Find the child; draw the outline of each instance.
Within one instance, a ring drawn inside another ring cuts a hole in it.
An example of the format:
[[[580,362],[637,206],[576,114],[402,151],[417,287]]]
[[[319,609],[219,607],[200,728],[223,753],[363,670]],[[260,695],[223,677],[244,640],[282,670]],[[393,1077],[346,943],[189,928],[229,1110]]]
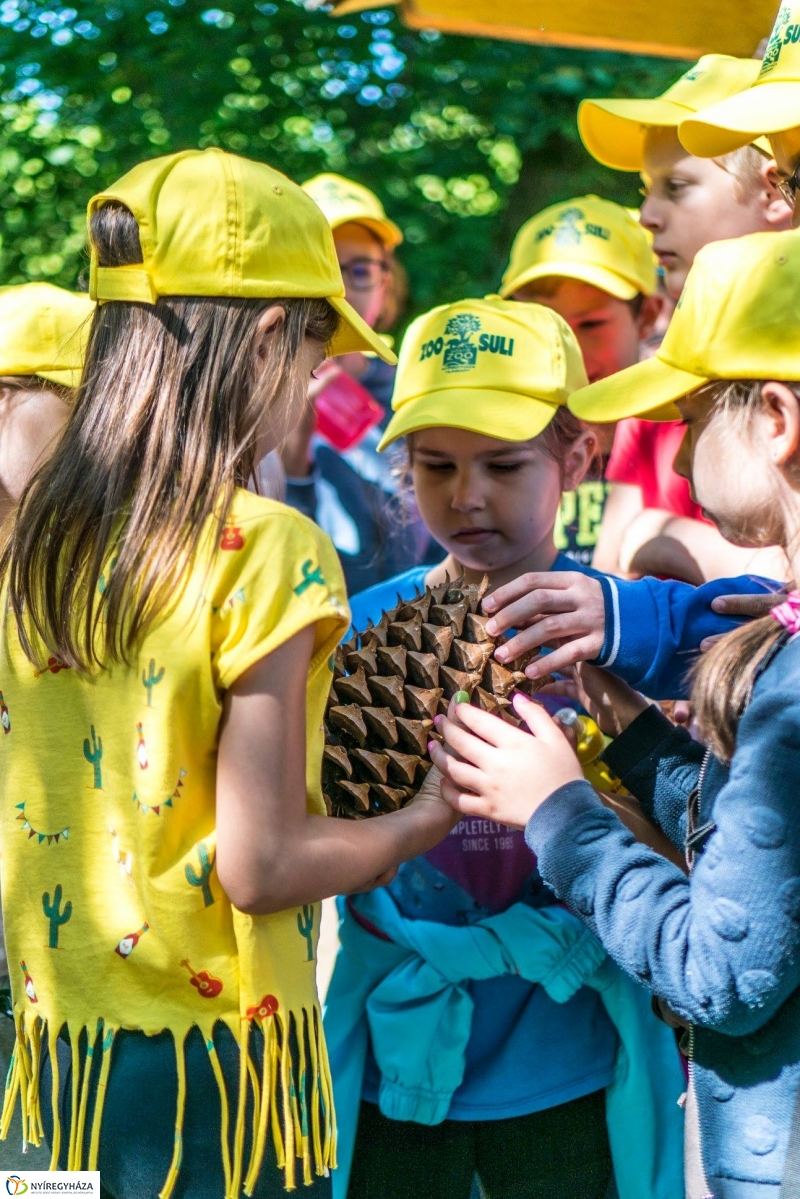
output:
[[[793,226],[800,226],[800,210],[795,201],[799,184],[797,172],[800,161],[800,49],[796,35],[800,22],[800,3],[783,0],[758,73],[746,89],[706,107],[697,116],[687,115],[679,127],[679,138],[688,151],[703,158],[730,154],[759,136],[768,135],[771,153],[774,157],[781,191],[793,212]]]
[[[381,359],[358,352],[345,355],[336,365],[370,393],[385,412],[385,418],[351,449],[341,452],[315,436],[315,414],[313,404],[280,450],[287,477],[286,501],[316,521],[332,538],[340,554],[349,593],[357,592],[395,573],[409,558],[419,562],[428,538],[418,547],[414,523],[401,521],[396,496],[396,479],[390,463],[377,454],[376,447],[389,416],[395,369]],[[394,250],[402,241],[402,230],[388,218],[378,197],[360,184],[333,173],[323,173],[307,181],[302,187],[321,209],[331,226],[348,300],[371,329],[380,326],[390,298]],[[318,391],[324,384],[324,375],[311,388]]]
[[[743,90],[758,76],[759,61],[707,54],[658,99],[584,100],[578,112],[579,131],[589,152],[608,167],[641,173],[645,194],[641,212],[642,225],[653,235],[653,249],[661,264],[669,292],[677,300],[695,254],[707,242],[759,232],[789,228],[790,212],[776,185],[773,163],[754,146],[745,146],[722,160],[708,161],[689,157],[678,142],[677,127],[687,115]],[[671,464],[681,439],[680,426],[631,419],[620,424],[607,474],[614,485],[608,508],[623,541],[622,564],[636,573],[673,576],[697,583],[746,570],[779,575],[786,567],[777,553],[753,557],[731,549],[706,522],[697,523],[698,511],[686,511],[685,483],[677,494]],[[620,563],[598,554],[597,566],[613,573]]]
[[[52,449],[67,419],[74,389],[79,382],[86,336],[94,306],[88,296],[77,295],[47,283],[31,283],[0,289],[0,524],[12,513],[28,479]]]
[[[353,1199],[394,1199],[413,1194],[432,1199],[467,1199],[476,1172],[489,1199],[604,1199],[612,1173],[605,1113],[607,1087],[611,1144],[621,1199],[675,1195],[680,1127],[673,1104],[682,1087],[675,1053],[633,991],[627,993],[627,1017],[597,982],[592,942],[573,940],[574,918],[552,906],[518,833],[499,825],[465,822],[435,850],[404,866],[386,890],[340,902],[342,945],[328,994],[326,1020],[340,1123],[340,1168],[334,1181],[336,1195]],[[464,301],[436,309],[413,322],[404,340],[390,424],[381,445],[406,437],[416,500],[427,527],[448,554],[434,569],[414,568],[353,599],[356,628],[425,586],[457,576],[495,586],[527,569],[562,570],[575,567],[553,544],[561,491],[578,485],[594,452],[594,438],[566,411],[566,398],[585,378],[579,348],[566,323],[550,310],[493,299]],[[625,1075],[630,1081],[628,1117],[639,1124],[635,1149],[613,1082]],[[638,1028],[642,1039],[632,1050],[630,1028]],[[348,1191],[347,1168],[355,1144]]]
[[[690,1031],[690,1106],[697,1101],[702,1165],[691,1161],[689,1196],[712,1194],[718,1199],[771,1196],[797,1176],[786,1157],[797,1136],[800,973],[800,814],[796,799],[800,764],[800,597],[795,591],[771,615],[729,634],[699,663],[692,696],[708,752],[609,676],[586,674],[587,688],[622,733],[605,758],[677,846],[685,845],[692,877],[635,843],[581,779],[578,761],[559,729],[539,707],[521,699],[515,702],[535,736],[529,737],[466,705],[441,727],[459,762],[434,747],[434,760],[444,767],[443,793],[465,817],[523,825],[543,876],[572,911],[577,911],[621,966],[661,998]],[[660,420],[680,413],[688,428],[678,467],[689,475],[698,500],[728,536],[743,544],[777,543],[785,547],[795,573],[800,568],[798,487],[800,447],[800,361],[794,329],[800,294],[800,244],[793,233],[709,245],[698,257],[659,356],[575,395],[571,404],[578,412],[617,415],[627,406]]]
[[[25,1138],[38,1144],[43,1128],[52,1147],[52,1168],[99,1169],[112,1199],[157,1194],[274,1196],[296,1183],[317,1194],[329,1193],[335,1138],[326,1053],[318,1015],[314,972],[321,896],[362,887],[441,838],[453,824],[437,799],[422,797],[395,818],[358,825],[325,819],[320,785],[321,719],[330,680],[329,658],[349,620],[340,570],[330,541],[304,517],[243,489],[255,466],[298,417],[312,372],[328,353],[384,348],[346,302],[330,231],[320,211],[301,190],[273,169],[213,149],[180,153],[141,164],[90,202],[91,294],[97,301],[82,380],[63,438],[23,495],[2,560],[4,635],[0,648],[4,742],[0,773],[4,904],[18,1045],[6,1094],[2,1132],[20,1098]]]
[[[8,520],[28,479],[53,449],[67,418],[82,366],[85,336],[94,306],[87,296],[75,295],[51,284],[32,283],[0,289],[0,525]],[[46,1168],[50,1157],[44,1147],[25,1156],[9,1152],[9,1145],[4,1156],[5,1168]],[[14,1048],[14,1026],[9,1020],[0,1020],[0,1063],[5,1073]],[[0,987],[4,1009],[10,1001],[10,982],[2,929],[0,921]],[[10,1130],[12,1146],[21,1145],[20,1125],[16,1119]]]
[[[641,344],[651,333],[661,310],[654,259],[648,238],[638,222],[624,207],[592,195],[550,206],[526,222],[516,236],[499,292],[505,298],[544,304],[566,319],[578,341],[590,382],[604,378],[639,361]],[[620,548],[626,527],[650,497],[639,473],[637,485],[610,483],[605,478],[614,440],[615,425],[597,425],[601,459],[576,491],[564,494],[556,540],[557,547],[579,563],[620,574]],[[686,516],[699,517],[699,510],[691,502],[686,484],[671,472],[671,458],[660,472],[661,488],[671,487],[672,504]]]

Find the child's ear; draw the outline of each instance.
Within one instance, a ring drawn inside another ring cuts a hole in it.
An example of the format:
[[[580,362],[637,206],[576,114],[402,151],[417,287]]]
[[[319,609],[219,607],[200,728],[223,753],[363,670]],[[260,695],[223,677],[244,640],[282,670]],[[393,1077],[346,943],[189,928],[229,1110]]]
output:
[[[662,313],[666,301],[663,295],[657,293],[651,296],[645,296],[636,319],[639,340],[644,341],[651,336],[658,320]]]
[[[793,390],[784,383],[770,380],[762,386],[763,415],[766,419],[765,432],[769,454],[776,466],[797,465],[794,461],[800,448],[800,401]]]
[[[562,490],[567,491],[574,491],[585,476],[594,458],[598,456],[600,447],[598,436],[591,428],[587,428],[572,444],[567,452],[564,461]]]
[[[762,184],[761,198],[767,223],[777,231],[785,230],[791,227],[793,210],[786,202],[778,186],[779,178],[774,160],[765,158],[760,172]]]
[[[271,337],[274,332],[282,327],[286,318],[286,311],[280,304],[270,304],[260,316],[256,325],[254,345],[254,351],[258,359],[264,360],[268,357]]]

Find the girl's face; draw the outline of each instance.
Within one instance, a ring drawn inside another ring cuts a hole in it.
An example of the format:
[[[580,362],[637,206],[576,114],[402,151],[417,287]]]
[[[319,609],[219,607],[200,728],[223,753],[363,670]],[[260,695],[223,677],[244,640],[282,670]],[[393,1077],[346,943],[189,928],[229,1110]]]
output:
[[[450,427],[437,427],[414,433],[411,443],[411,469],[418,509],[430,533],[465,569],[493,574],[519,563],[525,569],[524,561],[540,552],[554,556],[553,531],[562,490],[574,487],[585,471],[594,441],[589,434],[588,449],[581,444],[570,450],[564,476],[558,463],[546,454],[536,439],[524,442],[502,441],[482,434]],[[540,569],[549,569],[550,561]]]
[[[264,415],[257,437],[256,461],[260,462],[295,428],[309,409],[308,393],[313,373],[326,358],[326,345],[306,334],[289,372]],[[270,370],[270,341],[279,331],[286,313],[279,305],[270,305],[261,318],[254,353],[257,375]]]
[[[726,539],[736,545],[750,547],[784,544],[785,534],[782,507],[776,489],[779,485],[775,414],[768,405],[752,413],[717,408],[713,392],[707,387],[677,402],[687,430],[675,460],[674,469],[689,481],[692,496]],[[776,388],[789,392],[782,384],[766,384],[764,390]]]

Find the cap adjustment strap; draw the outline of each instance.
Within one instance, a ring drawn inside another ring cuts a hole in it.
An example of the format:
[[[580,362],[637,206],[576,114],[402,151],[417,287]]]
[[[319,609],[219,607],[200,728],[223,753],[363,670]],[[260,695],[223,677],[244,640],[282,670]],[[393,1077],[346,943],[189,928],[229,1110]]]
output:
[[[137,264],[117,267],[100,267],[92,260],[90,276],[90,296],[99,302],[112,301],[127,301],[155,305],[158,296],[151,279],[145,268]]]

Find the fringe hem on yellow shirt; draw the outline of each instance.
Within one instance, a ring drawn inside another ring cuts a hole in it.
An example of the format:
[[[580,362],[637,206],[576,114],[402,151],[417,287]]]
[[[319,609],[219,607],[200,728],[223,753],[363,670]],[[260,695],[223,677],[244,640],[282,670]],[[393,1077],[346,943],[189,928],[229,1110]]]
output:
[[[222,1071],[210,1029],[201,1029],[219,1090],[221,1105],[220,1147],[225,1183],[225,1199],[252,1195],[261,1170],[268,1136],[272,1135],[278,1168],[284,1170],[286,1190],[296,1189],[297,1163],[302,1163],[303,1185],[311,1185],[313,1172],[321,1177],[336,1167],[336,1135],[331,1074],[318,1006],[299,1015],[255,1017],[265,1036],[261,1076],[249,1051],[250,1019],[241,1018],[239,1035],[240,1065],[237,1112],[232,1146],[230,1139],[230,1111]],[[50,1170],[57,1170],[61,1152],[62,1134],[59,1116],[59,1073],[56,1041],[63,1027],[67,1029],[72,1053],[72,1080],[67,1170],[97,1170],[103,1107],[116,1028],[100,1019],[94,1036],[87,1027],[73,1028],[67,1023],[58,1027],[35,1014],[15,1012],[16,1045],[8,1070],[0,1127],[0,1140],[6,1140],[16,1103],[20,1099],[24,1149],[29,1143],[38,1147],[43,1139],[39,1083],[42,1045],[46,1038],[51,1062],[53,1134]],[[170,1199],[181,1168],[186,1090],[185,1033],[174,1034],[178,1085],[173,1158],[159,1198]],[[98,1051],[102,1056],[95,1092],[88,1153],[83,1155],[93,1058]],[[246,1114],[248,1091],[252,1096],[250,1155],[245,1164]],[[87,1034],[87,1051],[81,1078],[79,1043],[82,1032]],[[297,1053],[293,1054],[289,1023],[294,1024]]]

